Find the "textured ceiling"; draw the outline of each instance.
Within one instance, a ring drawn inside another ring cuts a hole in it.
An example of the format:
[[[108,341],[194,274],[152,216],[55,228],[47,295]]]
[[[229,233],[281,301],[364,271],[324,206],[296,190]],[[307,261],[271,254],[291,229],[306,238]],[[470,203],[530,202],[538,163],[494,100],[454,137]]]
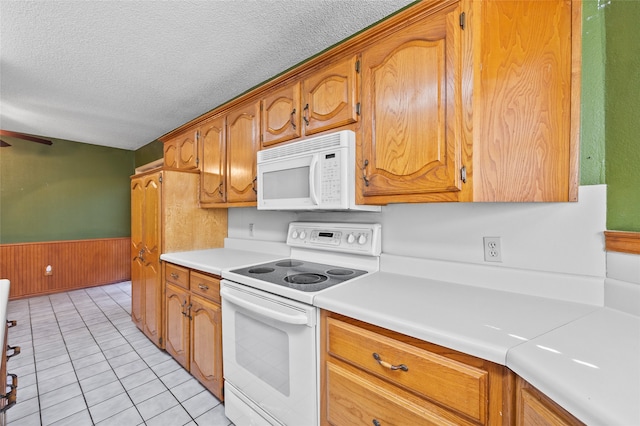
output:
[[[136,149],[379,20],[412,2],[412,0],[296,0],[122,1],[53,1],[49,0],[21,1],[0,0],[0,129],[127,149]]]

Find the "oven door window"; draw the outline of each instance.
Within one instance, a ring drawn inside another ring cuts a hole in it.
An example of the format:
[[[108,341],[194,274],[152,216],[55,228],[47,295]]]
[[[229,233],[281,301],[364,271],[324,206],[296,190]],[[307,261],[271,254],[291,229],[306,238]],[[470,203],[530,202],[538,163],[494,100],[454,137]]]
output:
[[[236,360],[239,365],[280,393],[288,397],[290,393],[290,385],[289,368],[290,364],[289,355],[290,351],[288,334],[264,322],[259,321],[236,310],[235,315],[235,346]]]

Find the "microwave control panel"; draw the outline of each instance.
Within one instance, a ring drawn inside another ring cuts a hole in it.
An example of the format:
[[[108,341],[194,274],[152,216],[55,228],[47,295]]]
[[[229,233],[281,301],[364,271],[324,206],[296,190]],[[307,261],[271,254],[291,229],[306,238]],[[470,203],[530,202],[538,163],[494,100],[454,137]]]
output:
[[[321,171],[322,175],[321,180],[321,199],[323,204],[329,204],[340,203],[342,194],[341,181],[341,177],[342,173],[340,169],[341,164],[340,157],[340,151],[327,154],[323,154],[321,162]]]

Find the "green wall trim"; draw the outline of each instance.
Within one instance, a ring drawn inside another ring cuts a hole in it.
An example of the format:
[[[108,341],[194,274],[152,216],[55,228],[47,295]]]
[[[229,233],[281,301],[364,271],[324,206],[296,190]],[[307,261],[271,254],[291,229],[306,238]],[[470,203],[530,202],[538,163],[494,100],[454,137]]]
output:
[[[134,151],[124,150],[50,138],[53,142],[52,147],[15,139],[11,139],[11,147],[0,148],[0,244],[12,243],[123,237],[130,236],[130,191],[129,178],[134,172]]]

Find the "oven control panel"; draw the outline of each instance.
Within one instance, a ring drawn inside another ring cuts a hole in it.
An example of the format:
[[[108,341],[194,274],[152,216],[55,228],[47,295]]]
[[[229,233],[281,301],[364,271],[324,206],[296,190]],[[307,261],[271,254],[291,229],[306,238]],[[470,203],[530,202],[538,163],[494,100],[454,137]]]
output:
[[[291,222],[289,226],[287,241],[289,246],[313,249],[344,252],[374,256],[379,256],[381,249],[381,224],[347,223]]]

